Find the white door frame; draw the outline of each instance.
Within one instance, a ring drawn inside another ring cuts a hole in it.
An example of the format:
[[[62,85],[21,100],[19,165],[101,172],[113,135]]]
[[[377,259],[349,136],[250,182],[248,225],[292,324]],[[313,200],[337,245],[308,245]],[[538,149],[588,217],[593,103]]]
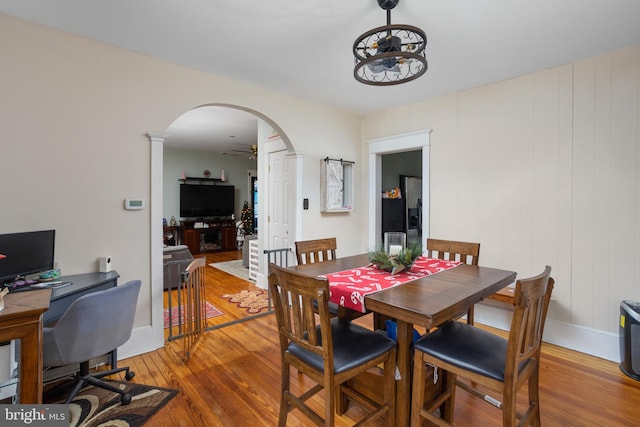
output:
[[[382,241],[381,218],[382,203],[381,199],[382,187],[382,155],[422,149],[422,202],[423,210],[422,221],[423,239],[429,236],[429,214],[430,210],[429,193],[429,159],[430,137],[431,129],[421,131],[368,140],[368,181],[369,219],[368,242],[369,248],[375,248],[378,243]]]
[[[262,144],[258,154],[258,159],[260,166],[258,169],[258,182],[261,183],[258,208],[259,237],[258,240],[259,254],[263,254],[270,236],[269,217],[269,200],[266,195],[271,194],[270,181],[268,176],[271,166],[269,163],[271,157],[271,153],[284,150],[289,150],[287,157],[292,158],[291,171],[294,177],[290,182],[289,204],[292,208],[289,235],[294,238],[290,241],[295,241],[301,235],[302,221],[302,192],[301,188],[302,178],[302,156],[291,151],[280,138]],[[268,287],[267,280],[267,265],[265,257],[261,255],[259,259],[259,266],[256,284],[259,287],[265,289]]]

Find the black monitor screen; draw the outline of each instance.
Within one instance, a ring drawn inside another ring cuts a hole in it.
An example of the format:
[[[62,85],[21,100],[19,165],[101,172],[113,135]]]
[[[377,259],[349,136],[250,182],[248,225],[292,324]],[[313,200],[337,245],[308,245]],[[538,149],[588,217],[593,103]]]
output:
[[[0,253],[5,257],[0,260],[0,283],[14,280],[19,276],[25,276],[29,274],[38,273],[53,269],[54,263],[55,230],[40,231],[5,234],[0,234]]]

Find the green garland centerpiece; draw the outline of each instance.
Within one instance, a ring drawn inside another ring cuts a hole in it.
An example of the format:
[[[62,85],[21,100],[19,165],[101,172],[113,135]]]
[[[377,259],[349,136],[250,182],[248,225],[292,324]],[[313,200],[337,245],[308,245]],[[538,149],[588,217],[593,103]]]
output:
[[[371,264],[382,270],[387,271],[394,275],[406,270],[410,269],[415,261],[423,253],[422,245],[417,241],[412,241],[398,253],[394,255],[390,255],[384,251],[384,247],[379,247],[373,251],[369,251],[369,260]]]

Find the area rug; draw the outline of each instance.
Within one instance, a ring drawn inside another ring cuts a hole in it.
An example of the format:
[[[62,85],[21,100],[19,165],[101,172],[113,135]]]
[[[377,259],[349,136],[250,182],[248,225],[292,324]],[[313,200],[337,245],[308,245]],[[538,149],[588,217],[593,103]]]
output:
[[[132,402],[128,405],[121,405],[119,394],[98,387],[90,386],[82,389],[69,405],[70,419],[69,426],[86,427],[108,426],[127,427],[140,427],[178,394],[178,390],[119,381],[107,381],[111,384],[124,390],[132,396]],[[64,403],[65,395],[61,392],[56,395],[50,396],[44,395],[44,403]]]
[[[266,291],[258,290],[243,290],[239,293],[235,294],[226,294],[222,295],[222,298],[226,298],[230,302],[238,305],[238,307],[245,309],[247,313],[254,314],[267,310],[268,306],[268,294]]]
[[[177,306],[171,308],[171,325],[176,327],[179,323],[179,313],[182,313],[183,319],[186,314],[185,306],[183,304],[180,311]],[[208,302],[206,302],[206,319],[218,316],[225,314]],[[165,308],[163,313],[164,317],[164,328],[169,328],[169,309]]]
[[[218,269],[242,279],[249,281],[249,269],[242,266],[242,260],[234,260],[230,261],[208,264],[212,267]]]

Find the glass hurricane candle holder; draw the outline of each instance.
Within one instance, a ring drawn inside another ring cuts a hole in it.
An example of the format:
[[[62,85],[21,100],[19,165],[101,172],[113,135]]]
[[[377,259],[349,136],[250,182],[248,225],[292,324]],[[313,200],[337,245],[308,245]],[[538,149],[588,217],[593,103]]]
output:
[[[385,232],[384,237],[384,249],[386,253],[390,256],[398,255],[401,252],[406,248],[406,234],[403,232]]]

